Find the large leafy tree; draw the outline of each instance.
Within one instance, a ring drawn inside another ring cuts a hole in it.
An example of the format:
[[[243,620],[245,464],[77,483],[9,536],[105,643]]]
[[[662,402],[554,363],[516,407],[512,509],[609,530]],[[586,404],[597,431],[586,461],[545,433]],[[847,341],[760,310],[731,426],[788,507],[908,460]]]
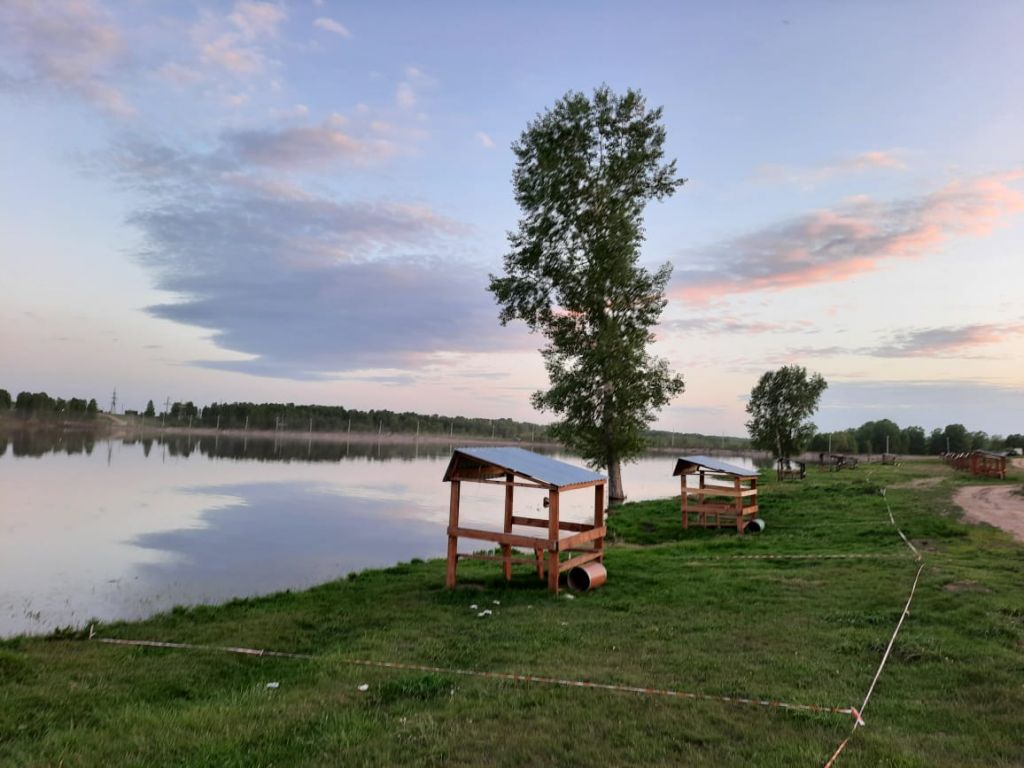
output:
[[[815,425],[808,420],[817,409],[820,396],[827,387],[825,379],[818,373],[809,376],[805,367],[792,365],[764,373],[752,390],[746,409],[751,418],[746,425],[755,447],[772,452],[781,464],[800,452],[817,430]]]
[[[661,108],[649,109],[641,93],[631,90],[620,96],[603,85],[590,96],[572,91],[529,124],[513,148],[517,161],[513,177],[514,196],[522,212],[517,231],[509,234],[510,249],[504,258],[505,275],[491,276],[490,287],[499,305],[502,325],[518,318],[548,339],[542,352],[551,388],[533,394],[534,406],[558,414],[552,433],[593,465],[608,470],[610,500],[623,500],[621,464],[643,451],[645,432],[656,411],[685,389],[682,378],[671,371],[666,361],[648,354],[653,329],[666,305],[665,288],[672,269],[667,263],[652,273],[638,264],[644,233],[642,215],[648,201],[665,199],[686,181],[677,176],[675,161],[664,162],[665,129],[661,126]]]

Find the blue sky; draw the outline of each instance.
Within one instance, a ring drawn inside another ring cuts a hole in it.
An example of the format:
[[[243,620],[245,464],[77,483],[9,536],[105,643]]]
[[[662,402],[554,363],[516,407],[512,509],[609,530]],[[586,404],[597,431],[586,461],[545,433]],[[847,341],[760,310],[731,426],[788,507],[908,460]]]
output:
[[[740,435],[745,398],[762,371],[792,362],[823,373],[830,383],[816,422],[825,430],[885,417],[931,429],[954,421],[993,433],[1024,432],[1024,308],[1019,298],[1024,270],[1024,55],[1016,3],[714,3],[415,3],[271,2],[173,3],[8,0],[0,10],[0,248],[6,300],[0,310],[0,387],[107,398],[115,385],[128,408],[165,400],[276,400],[536,419],[528,394],[546,383],[535,336],[499,325],[486,274],[500,270],[506,232],[516,226],[510,145],[532,118],[569,90],[638,88],[664,111],[668,151],[689,181],[673,198],[649,208],[643,262],[676,267],[656,350],[685,375],[688,391],[661,414],[660,427]]]

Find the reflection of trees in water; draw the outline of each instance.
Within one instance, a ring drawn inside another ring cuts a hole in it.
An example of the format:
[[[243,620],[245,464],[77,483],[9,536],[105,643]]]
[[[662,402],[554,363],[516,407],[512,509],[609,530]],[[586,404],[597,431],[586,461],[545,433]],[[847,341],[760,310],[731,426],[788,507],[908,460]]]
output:
[[[311,462],[337,462],[348,459],[357,459],[388,461],[414,461],[419,458],[429,458],[449,455],[452,448],[443,444],[336,442],[289,440],[227,438],[206,435],[195,437],[175,435],[157,438],[171,456],[187,457],[195,453],[211,457],[241,460],[288,462],[292,461]]]
[[[15,457],[39,457],[49,453],[64,453],[68,455],[85,453],[90,455],[95,448],[96,436],[90,431],[72,431],[57,433],[46,431],[24,430],[15,430],[0,437],[0,456],[4,455],[7,444],[11,445],[11,455]]]
[[[348,459],[361,459],[373,461],[412,461],[449,455],[453,447],[445,444],[370,442],[332,442],[309,440],[222,437],[217,435],[193,436],[176,434],[152,436],[135,435],[106,440],[108,447],[117,442],[127,445],[140,445],[144,456],[149,457],[155,444],[161,446],[168,456],[186,458],[194,454],[216,458],[263,461],[337,462]],[[4,455],[10,443],[12,457],[39,457],[49,453],[91,454],[95,448],[96,436],[88,431],[56,433],[49,431],[16,430],[0,436],[0,456]]]

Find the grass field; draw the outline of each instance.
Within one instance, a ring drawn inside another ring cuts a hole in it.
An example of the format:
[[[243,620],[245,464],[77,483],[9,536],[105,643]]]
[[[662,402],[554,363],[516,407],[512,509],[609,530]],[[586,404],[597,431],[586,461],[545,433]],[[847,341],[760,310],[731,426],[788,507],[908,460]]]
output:
[[[889,521],[887,502],[898,525],[922,554],[924,567],[914,601],[859,728],[836,764],[843,766],[1007,766],[1024,764],[1024,547],[997,530],[961,524],[949,496],[968,479],[937,462],[916,462],[897,467],[864,466],[841,474],[811,472],[803,483],[762,482],[761,505],[766,532],[740,538],[730,531],[680,530],[677,499],[626,505],[613,515],[606,587],[574,599],[550,597],[526,567],[506,586],[496,564],[461,564],[459,590],[444,591],[441,561],[402,564],[300,592],[171,612],[146,621],[98,627],[101,636],[264,648],[312,654],[311,660],[110,646],[70,633],[0,642],[0,765],[175,765],[194,766],[367,765],[592,765],[821,766],[851,731],[851,717],[713,701],[680,699],[415,671],[359,667],[346,660],[369,659],[468,670],[510,672],[838,707],[860,706],[908,596],[918,564]],[[859,555],[844,559],[755,559],[751,555]],[[900,488],[909,479],[935,477],[933,485]],[[469,604],[494,612],[481,619]]]

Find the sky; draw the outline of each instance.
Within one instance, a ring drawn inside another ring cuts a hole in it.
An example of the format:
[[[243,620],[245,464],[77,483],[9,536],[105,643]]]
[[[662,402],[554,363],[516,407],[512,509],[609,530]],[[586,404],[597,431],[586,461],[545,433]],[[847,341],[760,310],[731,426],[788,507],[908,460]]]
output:
[[[3,0],[0,11],[0,388],[95,398],[106,407],[116,386],[120,409],[178,400],[295,402],[542,421],[554,416],[533,411],[528,396],[548,383],[538,352],[544,341],[516,322],[502,328],[486,281],[499,272],[519,214],[512,195],[513,144],[529,122],[569,91],[638,89],[663,112],[667,153],[688,181],[674,196],[648,206],[642,264],[673,264],[668,302],[652,348],[686,378],[686,392],[659,413],[656,427],[741,436],[748,394],[764,371],[799,363],[830,382],[814,421],[827,432],[882,418],[931,430],[953,422],[997,435],[1024,431],[1024,17],[1017,2],[678,2],[362,3],[327,0],[147,3],[140,0]]]

